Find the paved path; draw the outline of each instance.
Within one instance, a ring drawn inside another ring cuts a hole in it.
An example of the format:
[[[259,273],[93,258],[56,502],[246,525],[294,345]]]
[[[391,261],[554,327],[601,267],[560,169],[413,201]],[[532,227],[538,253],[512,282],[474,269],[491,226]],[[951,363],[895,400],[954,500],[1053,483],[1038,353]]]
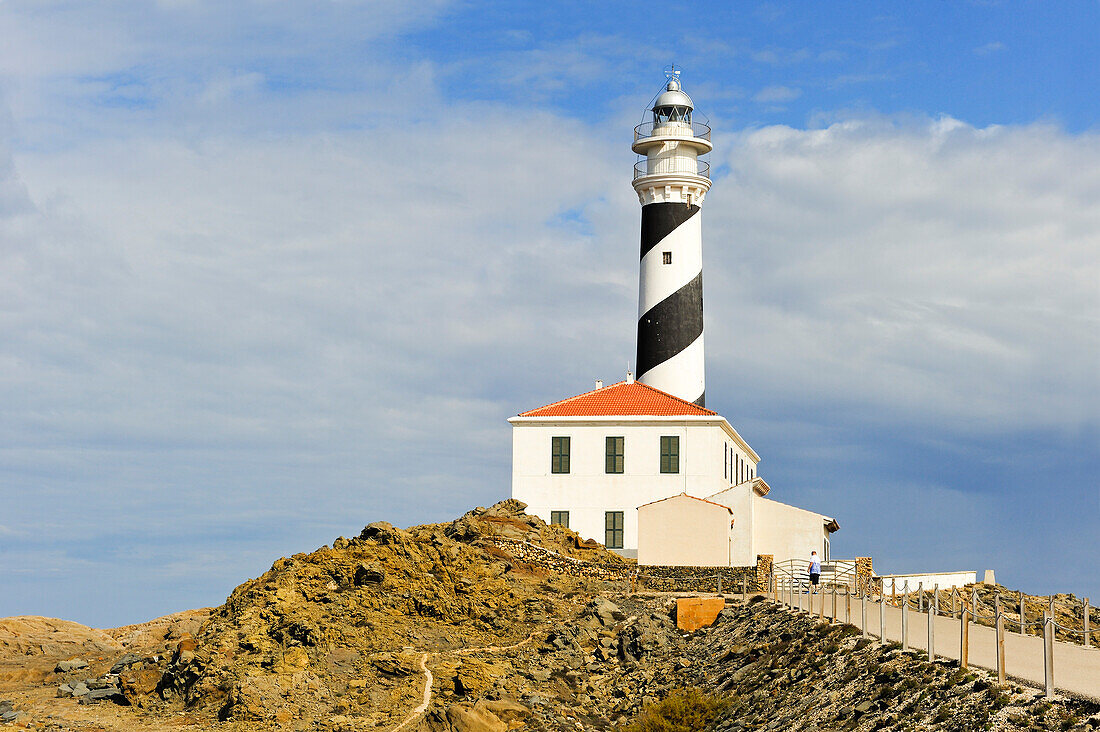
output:
[[[1055,641],[1054,646],[1054,677],[1056,690],[1100,702],[1100,649]],[[1005,631],[1005,673],[1010,677],[1041,688],[1045,687],[1043,638],[1035,636],[1025,636]],[[992,670],[996,667],[996,634],[993,628],[969,623],[969,664]],[[936,656],[956,660],[960,658],[960,620],[943,615],[934,617],[934,650]],[[909,610],[907,622],[910,648],[927,651],[928,614]],[[854,596],[851,601],[850,621],[846,612],[844,596],[838,596],[836,618],[862,628],[862,603]],[[885,604],[886,639],[901,642],[901,609]],[[796,595],[796,606],[800,601],[803,611],[807,611],[809,598],[813,599],[813,613],[818,615],[823,602],[825,617],[832,617],[832,595]],[[868,600],[866,633],[878,639],[880,631],[879,603]]]

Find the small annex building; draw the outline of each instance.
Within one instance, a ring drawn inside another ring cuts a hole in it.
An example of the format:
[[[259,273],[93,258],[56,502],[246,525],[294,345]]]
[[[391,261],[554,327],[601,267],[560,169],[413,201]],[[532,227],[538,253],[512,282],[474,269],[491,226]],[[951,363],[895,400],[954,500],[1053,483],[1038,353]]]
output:
[[[628,373],[628,379],[510,417],[513,432],[512,497],[527,503],[529,511],[549,523],[562,524],[642,564],[692,566],[744,566],[755,564],[757,554],[772,554],[776,561],[807,556],[812,549],[827,557],[830,533],[839,528],[832,518],[764,498],[771,488],[756,474],[760,457],[721,414],[634,380]]]
[[[688,566],[731,566],[732,529],[735,522],[732,509],[711,501],[683,493],[638,506],[638,564],[645,565]]]

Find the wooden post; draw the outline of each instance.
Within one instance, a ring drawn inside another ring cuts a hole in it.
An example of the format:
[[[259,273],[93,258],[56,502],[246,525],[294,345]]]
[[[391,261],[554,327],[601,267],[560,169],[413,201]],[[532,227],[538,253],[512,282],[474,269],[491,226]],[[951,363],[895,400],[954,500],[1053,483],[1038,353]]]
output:
[[[935,596],[934,599],[934,614],[938,616],[939,614],[939,597],[938,584],[936,584],[933,591]]]
[[[952,612],[952,618],[959,618],[957,607],[957,588],[953,587],[951,596]]]
[[[742,597],[743,601],[747,601],[747,576],[742,575]]]
[[[1020,614],[1020,635],[1026,635],[1026,596],[1021,589],[1020,594],[1019,608]]]
[[[908,637],[908,581],[906,581],[903,590],[901,613],[901,642],[903,651],[908,651],[909,648]]]
[[[1004,652],[1004,624],[1000,600],[1000,593],[995,594],[995,602],[994,606],[995,612],[996,654],[996,669],[998,684],[1005,685],[1005,678],[1006,674]]]
[[[825,599],[825,590],[823,585],[820,594],[820,602],[818,616],[820,621],[824,619]]]
[[[717,576],[717,594],[722,595],[722,576],[720,572]]]
[[[923,581],[918,584],[918,596],[917,609],[920,613],[924,611]]]
[[[1089,598],[1085,597],[1083,601],[1083,620],[1084,642],[1085,647],[1090,647],[1090,631],[1089,627],[1090,603]]]
[[[832,608],[831,619],[834,621],[838,620],[837,615],[837,588],[834,584],[832,594]]]
[[[1043,622],[1044,662],[1045,696],[1049,698],[1054,696],[1055,685],[1054,684],[1054,658],[1053,653],[1054,635],[1053,616],[1044,611]]]
[[[968,668],[968,645],[969,623],[969,612],[967,606],[963,604],[961,612],[960,633],[960,668],[964,669]]]
[[[845,622],[849,624],[851,623],[851,595],[850,591],[846,587],[846,593],[845,610],[846,618]]]
[[[970,604],[972,621],[977,623],[978,613],[978,591],[976,586],[972,587],[971,596],[971,606]]]
[[[880,639],[880,645],[885,645],[887,641],[885,629],[886,626],[885,621],[885,597],[880,594],[879,607]]]

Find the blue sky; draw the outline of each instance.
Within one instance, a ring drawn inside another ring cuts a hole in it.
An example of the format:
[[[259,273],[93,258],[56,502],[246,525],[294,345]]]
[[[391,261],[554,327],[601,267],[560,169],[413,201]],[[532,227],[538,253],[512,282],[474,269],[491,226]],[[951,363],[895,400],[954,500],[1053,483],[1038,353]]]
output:
[[[714,126],[714,185],[703,210],[709,405],[725,414],[761,455],[773,497],[839,517],[835,554],[873,556],[880,572],[994,568],[1003,583],[1035,593],[1066,591],[1100,598],[1092,557],[1100,543],[1100,327],[1100,145],[1095,3],[693,3],[690,13],[647,13],[637,4],[122,1],[94,4],[11,1],[0,7],[0,359],[0,616],[39,613],[107,627],[218,602],[281,556],[312,549],[381,518],[401,525],[444,520],[507,496],[511,461],[507,416],[621,377],[634,353],[638,212],[630,181],[630,133],[672,62],[682,67],[684,85]]]

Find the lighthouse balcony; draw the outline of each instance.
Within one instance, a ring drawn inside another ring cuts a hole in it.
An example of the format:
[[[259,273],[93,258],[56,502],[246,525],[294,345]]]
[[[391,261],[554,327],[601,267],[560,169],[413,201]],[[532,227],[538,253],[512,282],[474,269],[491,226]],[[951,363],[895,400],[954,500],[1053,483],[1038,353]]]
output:
[[[663,176],[675,175],[698,176],[709,180],[709,162],[692,158],[675,157],[662,159],[647,159],[638,161],[634,167],[634,180],[649,176]]]
[[[707,141],[709,147],[711,136],[711,129],[706,123],[695,121],[665,121],[659,122],[651,120],[638,125],[634,130],[634,141],[636,142],[650,138],[663,138],[696,139]]]

